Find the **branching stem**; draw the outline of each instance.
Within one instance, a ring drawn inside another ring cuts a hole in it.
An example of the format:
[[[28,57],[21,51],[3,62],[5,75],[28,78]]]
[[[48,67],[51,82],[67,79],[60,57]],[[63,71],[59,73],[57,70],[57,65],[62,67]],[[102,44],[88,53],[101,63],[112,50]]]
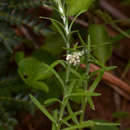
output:
[[[69,44],[70,38],[69,40],[70,31],[72,30],[69,30],[68,17],[67,17],[63,6],[61,0],[56,0],[58,7],[59,12],[62,20],[63,22],[65,34],[66,36],[65,35],[66,40],[65,38],[66,45],[66,49],[67,47],[69,50],[70,46],[70,42]],[[61,105],[60,113],[59,118],[59,124],[60,122],[59,127],[60,129],[61,126],[61,122],[64,112],[66,105],[68,101],[67,99],[66,101],[67,87],[69,81],[70,69],[70,64],[67,64],[66,72],[65,87],[65,88],[63,96],[63,101],[61,101],[65,103]],[[66,53],[68,56],[69,52],[68,49]]]

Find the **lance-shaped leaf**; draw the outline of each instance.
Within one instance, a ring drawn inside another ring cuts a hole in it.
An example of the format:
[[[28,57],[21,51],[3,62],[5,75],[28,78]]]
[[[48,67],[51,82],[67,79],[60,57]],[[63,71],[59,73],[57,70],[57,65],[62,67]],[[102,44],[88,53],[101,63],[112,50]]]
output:
[[[41,104],[34,96],[30,95],[30,97],[34,104],[40,109],[42,113],[46,115],[48,118],[49,119],[54,123],[56,124],[56,121],[55,120],[47,110],[42,104],[41,106]]]

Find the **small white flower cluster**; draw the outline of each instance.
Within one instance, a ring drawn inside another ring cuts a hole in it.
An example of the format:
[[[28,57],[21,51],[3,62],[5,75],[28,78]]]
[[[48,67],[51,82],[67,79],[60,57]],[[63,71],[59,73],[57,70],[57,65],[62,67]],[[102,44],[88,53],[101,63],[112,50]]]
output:
[[[68,54],[66,58],[66,60],[70,63],[68,64],[73,64],[75,66],[80,64],[80,57],[85,53],[82,51],[80,52],[73,52],[72,54]]]

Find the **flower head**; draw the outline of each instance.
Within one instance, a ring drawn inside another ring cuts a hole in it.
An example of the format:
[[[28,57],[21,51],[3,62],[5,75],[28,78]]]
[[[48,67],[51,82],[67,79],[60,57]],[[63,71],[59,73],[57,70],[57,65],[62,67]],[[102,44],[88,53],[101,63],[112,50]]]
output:
[[[70,63],[68,64],[73,64],[75,66],[80,64],[80,58],[83,54],[83,52],[73,52],[72,54],[68,54],[66,58],[66,60]]]

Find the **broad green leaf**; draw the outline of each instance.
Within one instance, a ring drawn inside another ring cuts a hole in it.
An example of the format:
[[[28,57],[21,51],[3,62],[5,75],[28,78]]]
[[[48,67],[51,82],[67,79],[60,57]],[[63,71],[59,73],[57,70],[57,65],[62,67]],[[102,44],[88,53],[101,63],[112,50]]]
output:
[[[105,26],[101,25],[98,25],[94,24],[90,26],[89,31],[91,39],[91,41],[92,45],[97,46],[99,46],[99,47],[93,50],[93,53],[96,58],[103,64],[107,64],[106,63],[110,57],[112,53],[112,48],[111,44],[109,45],[100,46],[101,45],[104,43],[109,42],[110,42],[110,38],[109,37],[106,29]]]
[[[68,8],[69,6],[69,16],[73,16],[80,12],[87,11],[90,6],[94,0],[75,0],[77,1],[73,0],[68,0],[66,1]]]
[[[49,90],[48,86],[42,81],[40,80],[44,80],[50,78],[53,74],[44,63],[37,60],[35,58],[29,57],[30,58],[25,58],[20,61],[18,65],[19,65],[18,71],[21,77],[26,84],[33,88],[45,91],[46,92],[50,91]]]
[[[24,58],[24,59],[20,61],[18,65],[19,65],[19,70],[24,77],[25,79],[34,80],[41,80],[46,79],[52,76],[52,72],[49,70],[48,69],[43,63],[34,58],[30,57],[26,58]]]
[[[44,106],[40,104],[40,103],[34,96],[30,95],[30,97],[34,104],[39,108],[41,112],[47,116],[48,118],[49,119],[54,123],[56,124],[56,121],[55,120],[47,110]]]

